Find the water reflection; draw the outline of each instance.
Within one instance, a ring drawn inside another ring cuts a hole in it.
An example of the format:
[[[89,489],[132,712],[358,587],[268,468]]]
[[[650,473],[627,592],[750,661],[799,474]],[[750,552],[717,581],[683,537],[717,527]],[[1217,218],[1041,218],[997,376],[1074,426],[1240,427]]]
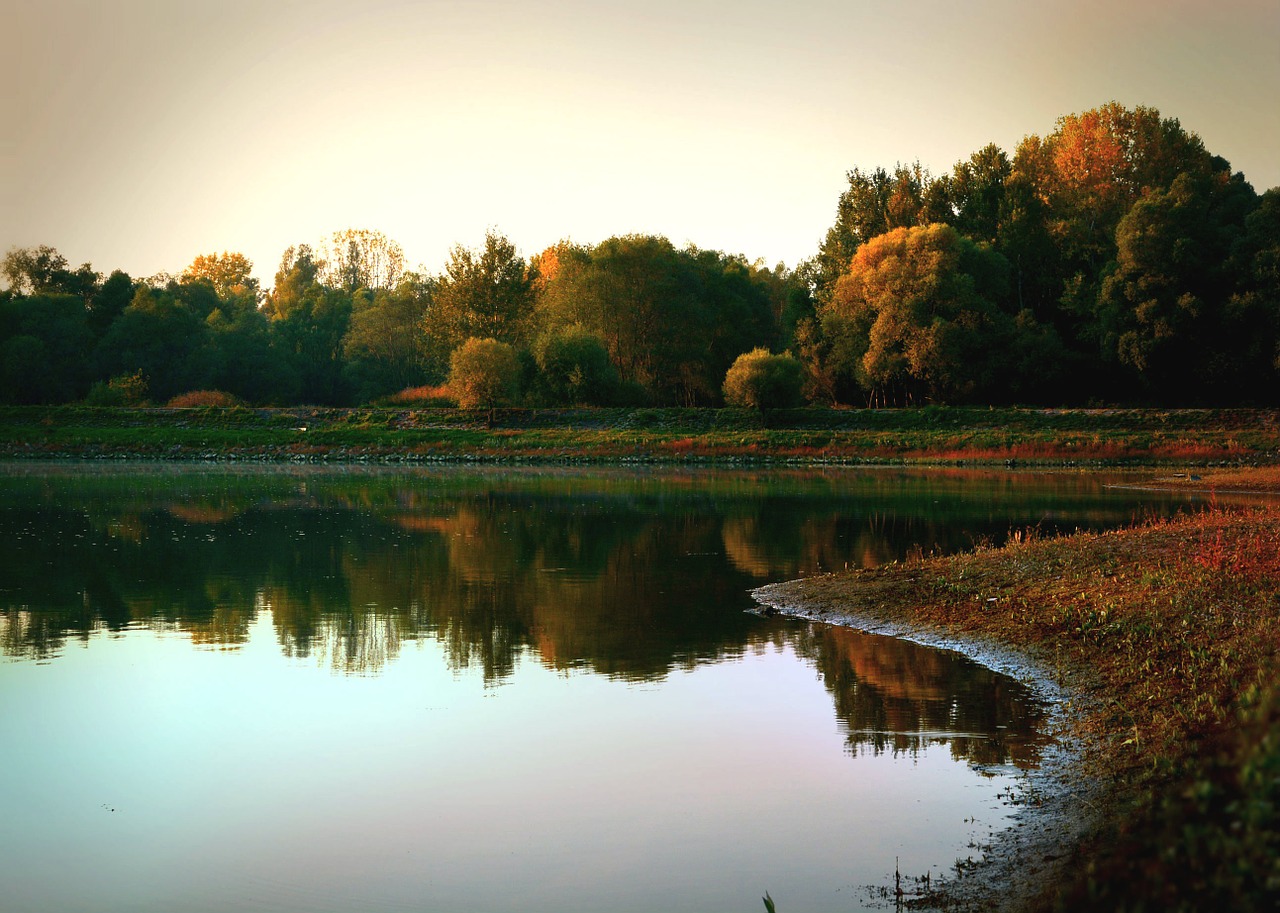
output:
[[[949,743],[952,755],[984,766],[1012,763],[1021,768],[1034,767],[1047,740],[1039,730],[1044,709],[1024,685],[953,652],[927,648],[895,638],[817,624],[804,634],[802,652],[814,660],[835,700],[837,716],[847,730],[850,753],[917,755],[932,743]]]
[[[405,643],[426,637],[440,644],[451,669],[480,669],[489,685],[507,682],[525,657],[560,671],[583,669],[627,681],[646,681],[769,645],[791,645],[821,670],[853,750],[912,753],[936,738],[946,738],[955,754],[984,763],[1034,763],[1034,708],[1010,681],[957,658],[886,639],[746,614],[753,585],[831,568],[877,564],[919,550],[953,550],[1033,524],[1049,529],[1121,524],[1142,511],[1168,512],[1176,502],[1164,496],[1109,492],[1100,477],[957,471],[624,474],[557,472],[444,473],[188,470],[162,466],[98,472],[78,467],[8,467],[0,477],[0,648],[7,657],[51,661],[71,642],[137,627],[184,633],[197,645],[235,650],[267,614],[283,653],[316,660],[345,673],[376,674],[397,657]]]

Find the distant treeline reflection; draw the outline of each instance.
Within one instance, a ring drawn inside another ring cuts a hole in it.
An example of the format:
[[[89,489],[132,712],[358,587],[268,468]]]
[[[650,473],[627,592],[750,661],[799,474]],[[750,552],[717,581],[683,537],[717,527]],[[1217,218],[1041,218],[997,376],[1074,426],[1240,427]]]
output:
[[[506,680],[524,657],[561,670],[583,669],[628,680],[657,680],[672,670],[787,643],[815,663],[832,693],[854,750],[913,751],[932,739],[946,739],[957,753],[982,763],[1033,762],[1035,709],[1015,683],[963,660],[900,642],[747,614],[751,586],[828,568],[879,563],[919,550],[962,548],[1049,516],[1068,525],[1101,525],[1128,520],[1128,510],[1073,496],[1056,481],[1015,489],[1000,474],[943,474],[912,478],[903,473],[758,478],[745,475],[598,478],[571,474],[464,476],[250,473],[146,475],[29,471],[1,478],[0,533],[7,545],[0,560],[0,642],[7,657],[55,658],[69,641],[137,627],[186,633],[197,644],[232,648],[246,642],[256,621],[268,619],[285,654],[314,658],[344,672],[372,674],[396,657],[406,640],[434,639],[455,670],[478,669],[490,685]]]

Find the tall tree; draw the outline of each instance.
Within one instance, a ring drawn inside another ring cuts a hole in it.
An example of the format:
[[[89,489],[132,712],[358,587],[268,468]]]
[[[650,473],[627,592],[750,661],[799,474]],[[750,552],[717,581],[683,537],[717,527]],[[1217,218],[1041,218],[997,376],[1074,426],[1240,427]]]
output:
[[[467,338],[489,338],[516,346],[526,345],[531,335],[536,272],[527,264],[507,238],[494,230],[486,231],[483,247],[475,250],[458,245],[453,248],[444,273],[435,286],[423,325],[433,350],[445,358]]]
[[[353,296],[344,290],[327,287],[320,282],[321,268],[311,249],[304,244],[286,251],[272,291],[264,305],[264,311],[270,318],[273,347],[287,363],[297,381],[297,387],[282,398],[287,400],[321,404],[341,404],[348,398],[344,379],[343,340],[347,332],[353,308]]]
[[[200,255],[189,265],[179,278],[182,283],[204,282],[212,288],[224,309],[238,311],[253,309],[258,306],[261,296],[258,280],[252,275],[252,262],[242,253],[223,252]]]
[[[352,293],[362,288],[373,290],[395,288],[404,270],[404,255],[401,246],[380,232],[361,229],[348,229],[336,232],[321,244],[318,260],[321,281],[326,285]]]
[[[1008,265],[1002,256],[961,236],[952,227],[937,223],[926,226],[896,229],[861,246],[822,313],[832,338],[844,337],[838,353],[846,360],[844,370],[854,375],[872,402],[901,404],[923,401],[964,401],[989,391],[999,373],[998,361],[1012,332],[1012,319],[997,304],[1007,293]]]
[[[354,301],[350,323],[342,344],[347,368],[357,400],[365,401],[429,381],[443,380],[442,372],[432,370],[422,323],[431,303],[435,280],[411,274],[392,291],[380,290],[370,299],[360,296]]]
[[[1244,233],[1246,216],[1256,207],[1256,194],[1242,179],[1219,172],[1215,174],[1183,173],[1166,190],[1154,189],[1132,206],[1116,228],[1116,262],[1102,283],[1097,318],[1104,355],[1137,372],[1147,395],[1169,403],[1208,403],[1236,393],[1242,376],[1256,375],[1258,361],[1272,356],[1256,347],[1268,336],[1263,314],[1247,315],[1230,307],[1237,283],[1231,272],[1230,254]]]
[[[868,173],[855,168],[847,173],[848,186],[838,199],[836,221],[824,239],[816,259],[815,294],[819,303],[828,300],[839,277],[847,270],[851,258],[862,244],[893,229],[946,219],[945,198],[933,189],[934,180],[917,161],[911,165],[898,164],[892,174],[880,167]]]
[[[101,275],[93,270],[88,262],[72,271],[65,257],[52,247],[41,246],[34,248],[13,248],[5,256],[0,266],[0,271],[5,277],[12,291],[22,294],[61,294],[77,296],[87,305],[96,292],[101,281]]]
[[[103,378],[142,372],[153,400],[162,402],[182,392],[209,387],[214,371],[213,354],[209,344],[209,328],[202,315],[198,314],[172,289],[156,290],[142,285],[136,291],[132,302],[113,323],[96,348],[94,359],[96,376]]]

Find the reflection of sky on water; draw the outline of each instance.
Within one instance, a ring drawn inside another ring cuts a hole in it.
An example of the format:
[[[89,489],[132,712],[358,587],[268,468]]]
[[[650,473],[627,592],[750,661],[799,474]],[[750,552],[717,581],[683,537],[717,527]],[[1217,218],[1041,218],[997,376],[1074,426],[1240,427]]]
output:
[[[970,818],[995,826],[1002,779],[977,776],[968,765],[1035,764],[1037,708],[1017,684],[960,658],[891,639],[747,614],[750,586],[835,563],[873,561],[1026,525],[1052,501],[1072,525],[1122,523],[1140,507],[1085,480],[1059,476],[1019,494],[1002,474],[752,474],[662,475],[319,473],[86,473],[26,470],[0,478],[0,646],[0,743],[7,748],[0,853],[11,910],[284,909],[752,909],[765,889],[792,909],[856,909],[855,886],[883,880],[895,857],[916,874],[969,854]]]
[[[378,676],[339,676],[311,661],[281,659],[269,615],[263,614],[237,651],[192,650],[185,637],[146,631],[94,636],[49,664],[7,663],[0,667],[0,731],[8,751],[0,843],[12,910],[349,909],[551,910],[750,909],[765,888],[802,909],[846,909],[853,886],[879,880],[898,856],[915,871],[954,859],[967,832],[966,816],[998,823],[997,781],[983,779],[942,751],[923,751],[907,762],[850,760],[824,684],[791,646],[763,646],[727,661],[674,672],[661,681],[629,682],[522,661],[507,686],[486,688],[480,671],[451,671],[436,642],[409,648]]]

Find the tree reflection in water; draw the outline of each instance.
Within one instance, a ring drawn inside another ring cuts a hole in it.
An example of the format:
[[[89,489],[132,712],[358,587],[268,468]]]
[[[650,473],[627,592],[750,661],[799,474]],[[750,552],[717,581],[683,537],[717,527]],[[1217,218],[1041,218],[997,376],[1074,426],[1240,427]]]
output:
[[[80,467],[11,467],[1,478],[0,647],[10,657],[53,659],[68,641],[137,627],[184,632],[198,645],[236,648],[266,611],[286,656],[318,659],[345,673],[376,674],[411,640],[433,638],[455,670],[480,668],[491,686],[511,679],[522,659],[634,681],[650,680],[770,644],[791,646],[814,663],[830,689],[853,751],[914,752],[945,739],[953,753],[983,764],[1036,762],[1038,710],[1018,684],[961,658],[894,640],[747,614],[750,587],[835,567],[878,564],[918,551],[951,551],[1034,524],[1048,529],[1125,523],[1138,511],[1133,495],[1108,492],[1096,476],[1019,476],[992,472],[575,473],[570,471],[449,473],[180,470],[157,467],[100,472]],[[1167,513],[1172,504],[1160,501],[1146,508]]]

